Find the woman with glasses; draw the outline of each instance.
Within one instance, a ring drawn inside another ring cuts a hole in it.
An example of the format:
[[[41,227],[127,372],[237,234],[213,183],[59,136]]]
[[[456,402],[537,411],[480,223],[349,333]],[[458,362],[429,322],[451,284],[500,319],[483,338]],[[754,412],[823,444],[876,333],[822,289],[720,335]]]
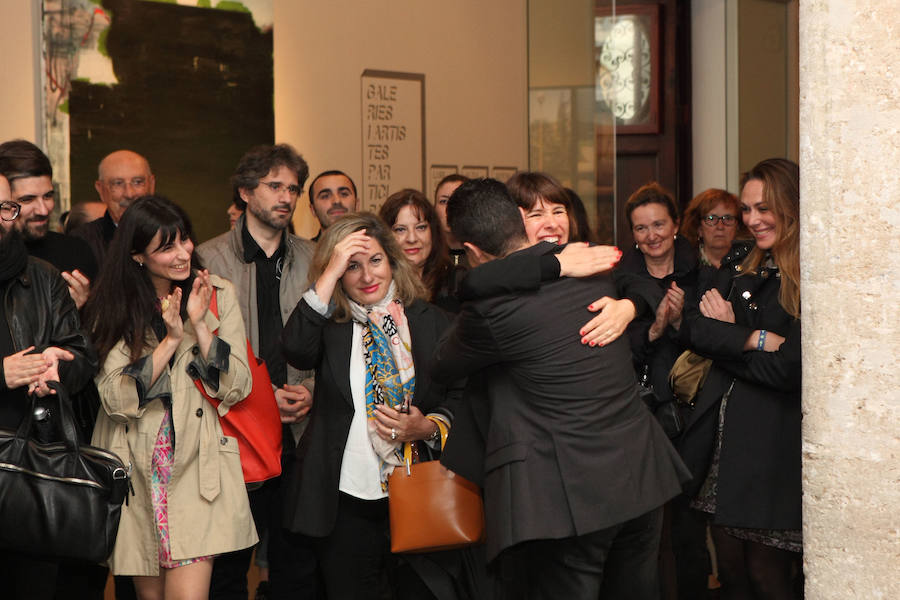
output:
[[[696,497],[692,505],[710,516],[723,599],[798,599],[801,541],[801,404],[799,217],[799,166],[786,158],[762,160],[742,177],[740,203],[743,222],[756,244],[727,255],[698,304],[687,308],[686,325],[692,348],[714,360],[680,443],[680,451],[695,476],[688,493]]]
[[[740,206],[736,196],[724,190],[715,188],[706,190],[693,198],[686,211],[679,232],[697,251],[701,265],[719,268],[723,259],[729,252],[735,239],[747,237],[747,233],[740,217]]]

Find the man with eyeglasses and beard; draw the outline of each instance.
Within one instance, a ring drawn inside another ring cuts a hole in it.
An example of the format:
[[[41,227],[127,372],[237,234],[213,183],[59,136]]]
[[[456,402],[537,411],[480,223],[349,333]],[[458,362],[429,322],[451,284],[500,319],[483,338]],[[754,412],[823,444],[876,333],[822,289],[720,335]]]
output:
[[[116,230],[116,226],[125,210],[135,199],[155,192],[155,177],[146,158],[130,150],[118,150],[106,156],[100,163],[98,169],[98,179],[95,183],[95,189],[108,210],[102,217],[73,230],[72,235],[83,238],[91,246],[98,265],[102,266],[108,246]]]
[[[246,203],[246,211],[237,220],[232,230],[202,244],[196,251],[208,271],[231,280],[237,292],[249,340],[257,357],[266,361],[283,423],[283,464],[293,460],[293,450],[303,432],[312,401],[313,371],[299,371],[286,364],[281,352],[280,338],[284,323],[307,288],[307,273],[314,249],[312,242],[293,235],[288,230],[296,204],[309,173],[307,163],[290,145],[278,145],[253,147],[241,158],[231,179],[234,195]],[[252,509],[261,541],[256,556],[268,558],[271,593],[266,598],[315,598],[315,560],[313,555],[289,546],[282,533],[280,477],[249,491]],[[210,600],[247,598],[246,574],[250,559],[250,551],[241,551],[215,558],[210,593]]]
[[[0,173],[8,180],[11,191],[11,200],[20,206],[18,218],[11,223],[23,238],[29,255],[46,260],[61,272],[69,287],[69,291],[79,310],[86,300],[89,292],[90,281],[96,276],[97,268],[89,247],[83,240],[49,230],[51,214],[55,205],[55,192],[52,179],[52,166],[47,156],[33,143],[19,139],[0,144]]]

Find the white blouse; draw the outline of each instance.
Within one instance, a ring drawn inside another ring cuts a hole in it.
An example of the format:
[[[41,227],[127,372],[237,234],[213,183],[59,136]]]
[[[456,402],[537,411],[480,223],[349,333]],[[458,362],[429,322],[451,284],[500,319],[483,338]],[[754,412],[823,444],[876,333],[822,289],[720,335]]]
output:
[[[353,320],[351,347],[349,362],[350,387],[354,411],[343,455],[339,483],[339,490],[349,495],[366,500],[374,500],[387,497],[387,492],[382,490],[379,469],[380,462],[369,438],[365,391],[366,368],[363,347],[363,327]],[[309,306],[326,318],[330,316],[329,306],[321,302],[314,289],[310,289],[303,296]]]

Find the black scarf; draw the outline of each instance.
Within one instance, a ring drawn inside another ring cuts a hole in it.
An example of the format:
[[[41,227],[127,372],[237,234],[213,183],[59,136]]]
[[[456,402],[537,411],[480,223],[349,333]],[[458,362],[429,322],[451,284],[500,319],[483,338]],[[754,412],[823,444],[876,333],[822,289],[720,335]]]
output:
[[[22,238],[15,229],[3,234],[0,240],[0,282],[5,282],[11,279],[20,273],[26,267],[28,254]]]

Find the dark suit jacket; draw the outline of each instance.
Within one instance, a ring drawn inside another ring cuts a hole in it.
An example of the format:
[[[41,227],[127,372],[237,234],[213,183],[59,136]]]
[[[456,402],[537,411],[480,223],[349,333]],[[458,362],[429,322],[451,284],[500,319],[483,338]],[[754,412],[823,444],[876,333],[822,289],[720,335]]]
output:
[[[450,381],[482,370],[484,396],[491,402],[491,418],[487,436],[485,464],[485,507],[487,522],[487,552],[489,561],[504,549],[525,540],[562,538],[586,534],[627,521],[657,507],[680,492],[688,473],[663,432],[639,399],[627,341],[621,338],[601,349],[582,345],[577,332],[590,315],[585,308],[598,297],[616,294],[612,278],[606,276],[589,279],[562,279],[542,284],[537,291],[480,298],[465,303],[457,320],[438,350],[432,375],[440,381]],[[511,255],[551,253],[554,247],[540,244]]]
[[[107,249],[116,231],[116,225],[107,211],[101,218],[95,220],[84,224],[74,229],[71,233],[72,236],[84,239],[88,244],[93,252],[98,267],[102,268],[104,263]]]
[[[316,376],[313,403],[306,432],[299,442],[296,453],[297,459],[293,472],[284,474],[288,477],[284,519],[285,527],[292,531],[318,537],[329,535],[334,527],[337,512],[340,470],[344,451],[354,410],[351,397],[349,368],[353,327],[351,322],[338,323],[323,317],[301,300],[285,326],[281,337],[286,359],[293,366],[300,369],[316,368]],[[455,385],[443,385],[433,382],[429,376],[433,351],[441,334],[449,325],[449,318],[438,307],[418,301],[405,308],[410,331],[416,375],[416,387],[412,403],[424,413],[441,412],[452,418],[454,402],[459,401],[460,389]]]

